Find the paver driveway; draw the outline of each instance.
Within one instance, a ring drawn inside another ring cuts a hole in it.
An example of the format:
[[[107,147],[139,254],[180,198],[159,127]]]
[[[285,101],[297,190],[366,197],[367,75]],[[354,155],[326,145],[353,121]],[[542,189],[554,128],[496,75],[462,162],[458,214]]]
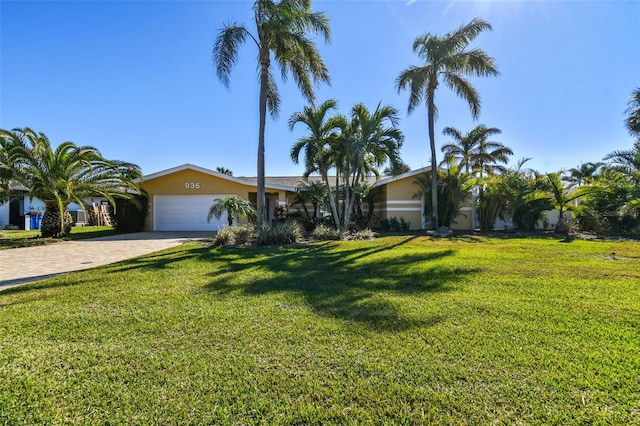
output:
[[[0,250],[0,292],[4,289],[28,282],[34,281],[65,273],[87,269],[128,259],[151,253],[196,240],[212,237],[212,232],[142,232],[140,233],[124,234],[83,240],[67,241],[39,246]]]

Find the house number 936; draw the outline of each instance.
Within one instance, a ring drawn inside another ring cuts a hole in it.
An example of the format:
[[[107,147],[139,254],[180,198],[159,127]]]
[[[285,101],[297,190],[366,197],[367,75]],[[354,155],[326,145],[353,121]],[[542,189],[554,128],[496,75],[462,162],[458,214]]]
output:
[[[200,189],[200,183],[198,182],[186,182],[185,185],[185,189]]]

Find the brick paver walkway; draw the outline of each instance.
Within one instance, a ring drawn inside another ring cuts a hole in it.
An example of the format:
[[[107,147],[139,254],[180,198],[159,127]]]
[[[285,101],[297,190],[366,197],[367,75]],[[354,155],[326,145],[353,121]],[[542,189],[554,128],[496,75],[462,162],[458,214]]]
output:
[[[211,232],[142,232],[89,239],[63,242],[31,247],[0,250],[0,291],[10,287],[74,271],[88,269],[144,255],[189,242],[213,236]]]

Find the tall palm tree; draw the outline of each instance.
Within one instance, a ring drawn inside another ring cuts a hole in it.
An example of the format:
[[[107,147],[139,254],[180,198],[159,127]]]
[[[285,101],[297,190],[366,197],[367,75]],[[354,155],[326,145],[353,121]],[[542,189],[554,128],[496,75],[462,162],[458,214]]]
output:
[[[304,149],[305,178],[315,172],[319,173],[326,187],[330,206],[335,225],[339,228],[339,217],[331,183],[328,176],[329,171],[333,165],[333,149],[340,137],[341,131],[346,127],[346,119],[341,116],[326,117],[328,113],[336,108],[336,100],[331,99],[324,102],[319,107],[305,106],[303,111],[294,113],[289,120],[289,127],[292,131],[297,123],[305,124],[310,134],[297,140],[291,150],[291,159],[295,164],[299,164],[300,154]]]
[[[244,26],[235,23],[226,25],[221,29],[215,41],[212,54],[217,74],[225,86],[229,87],[231,70],[237,59],[240,45],[248,39],[254,42],[258,50],[259,78],[260,91],[259,98],[259,125],[257,167],[258,180],[257,189],[257,230],[261,229],[264,220],[265,192],[265,130],[267,108],[274,119],[278,117],[280,101],[272,66],[272,58],[279,66],[283,79],[290,73],[305,98],[313,103],[315,99],[313,81],[329,82],[328,71],[312,39],[307,37],[307,33],[319,34],[328,42],[330,38],[330,31],[327,17],[323,13],[311,11],[311,0],[256,0],[253,6],[255,25],[253,33]]]
[[[628,107],[625,112],[629,115],[627,117],[625,120],[625,125],[632,136],[640,137],[640,88],[636,88],[632,93],[628,105]]]
[[[344,189],[344,207],[341,219],[341,228],[345,230],[349,227],[351,213],[358,195],[358,188],[367,175],[379,176],[379,169],[388,162],[395,168],[401,160],[399,152],[404,138],[401,131],[397,127],[399,123],[398,111],[390,106],[383,106],[379,104],[373,112],[369,111],[363,104],[358,104],[352,107],[351,116],[348,124],[342,134],[341,143],[336,146],[336,164],[337,176],[342,178]]]
[[[228,225],[230,228],[233,224],[234,217],[237,223],[239,216],[244,216],[253,219],[256,215],[256,211],[248,200],[242,199],[236,196],[229,196],[222,199],[216,199],[210,209],[207,216],[207,222],[210,222],[213,217],[219,220],[225,212],[227,213]]]
[[[469,23],[441,37],[428,33],[415,39],[413,46],[413,50],[424,63],[420,66],[411,66],[400,73],[396,81],[398,91],[409,88],[410,92],[408,110],[410,114],[424,100],[427,108],[430,146],[431,151],[432,197],[432,226],[438,228],[437,205],[437,185],[438,176],[434,129],[437,110],[435,102],[435,93],[441,81],[467,102],[474,118],[478,118],[480,111],[480,97],[477,91],[464,76],[494,76],[499,74],[496,67],[494,59],[480,49],[467,49],[468,45],[484,30],[491,30],[490,24],[483,20],[476,18]]]
[[[71,221],[67,208],[72,201],[84,206],[83,198],[104,197],[114,206],[116,198],[133,199],[140,190],[135,180],[142,177],[139,167],[129,162],[106,160],[96,148],[89,146],[77,146],[71,142],[64,142],[54,149],[44,133],[37,133],[28,127],[11,131],[24,142],[24,146],[15,148],[12,158],[15,164],[14,171],[14,180],[27,188],[28,194],[45,202],[46,209],[42,221],[41,233],[44,237],[64,235],[70,231]]]

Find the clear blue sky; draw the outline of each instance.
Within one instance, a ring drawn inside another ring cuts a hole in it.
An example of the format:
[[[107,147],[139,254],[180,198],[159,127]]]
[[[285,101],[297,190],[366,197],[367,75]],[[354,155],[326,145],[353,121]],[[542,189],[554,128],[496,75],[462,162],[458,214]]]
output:
[[[232,21],[252,25],[251,1],[8,1],[0,0],[0,128],[29,127],[46,133],[55,145],[65,140],[98,147],[107,158],[134,161],[147,174],[189,162],[208,168],[227,167],[237,176],[255,176],[258,121],[258,90],[255,46],[247,43],[232,74],[230,91],[216,77],[211,58],[212,43],[223,24]],[[342,113],[347,113],[353,104],[362,102],[372,109],[380,102],[394,106],[401,111],[401,128],[406,136],[401,156],[413,169],[428,165],[429,155],[425,107],[407,116],[408,93],[396,93],[395,78],[406,66],[420,64],[410,48],[416,36],[429,32],[441,35],[479,16],[492,23],[493,31],[481,34],[471,46],[482,48],[495,58],[502,76],[472,80],[482,95],[481,119],[474,123],[465,103],[443,86],[435,96],[440,111],[436,131],[438,147],[449,140],[440,131],[448,125],[466,131],[480,123],[503,129],[494,139],[514,149],[513,164],[521,157],[533,157],[528,166],[544,172],[573,167],[583,162],[597,161],[613,149],[629,149],[633,142],[622,123],[629,94],[640,85],[640,1],[458,1],[314,1],[313,9],[326,12],[332,28],[332,44],[318,43],[332,77],[332,85],[317,88],[318,101],[335,97]],[[300,175],[303,167],[292,164],[288,150],[303,131],[288,131],[287,118],[306,104],[292,80],[279,84],[283,102],[279,120],[267,122],[267,175]]]

